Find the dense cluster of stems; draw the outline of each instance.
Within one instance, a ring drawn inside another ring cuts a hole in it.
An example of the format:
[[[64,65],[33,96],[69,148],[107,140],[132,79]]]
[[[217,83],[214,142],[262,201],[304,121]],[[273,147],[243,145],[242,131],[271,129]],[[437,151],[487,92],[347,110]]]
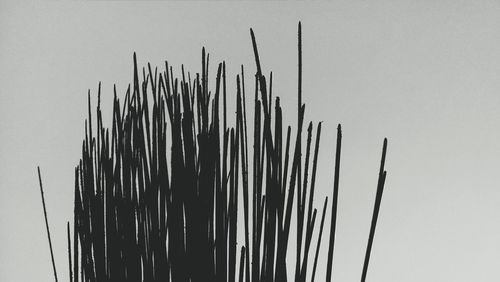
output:
[[[251,35],[256,65],[253,96],[253,121],[247,121],[247,95],[243,65],[236,79],[236,109],[234,124],[228,124],[226,77],[225,62],[218,64],[214,89],[209,90],[209,56],[202,50],[202,70],[193,77],[182,68],[181,78],[176,78],[167,62],[163,71],[149,67],[142,69],[142,79],[134,56],[134,79],[122,102],[115,92],[111,128],[103,126],[99,89],[96,116],[92,115],[92,108],[89,93],[89,110],[82,147],[82,158],[75,170],[73,236],[68,225],[69,274],[72,282],[87,281],[170,281],[180,282],[217,281],[315,281],[321,243],[326,241],[327,253],[326,281],[330,281],[332,276],[342,135],[340,124],[337,130],[334,182],[331,205],[326,196],[319,211],[315,205],[315,186],[322,123],[304,125],[305,106],[302,102],[302,67],[301,28],[299,23],[298,42],[298,94],[297,127],[292,135],[292,127],[284,124],[279,97],[272,97],[272,73],[267,77],[263,75],[256,41],[252,30]],[[387,143],[385,139],[373,218],[362,277],[364,282],[386,174],[384,166]],[[326,212],[330,213],[331,222],[324,233]],[[295,247],[292,257],[287,251]]]

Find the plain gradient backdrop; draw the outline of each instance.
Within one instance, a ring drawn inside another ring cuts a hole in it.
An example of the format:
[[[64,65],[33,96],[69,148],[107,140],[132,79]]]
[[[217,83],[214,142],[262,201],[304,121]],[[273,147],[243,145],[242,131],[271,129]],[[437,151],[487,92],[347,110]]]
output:
[[[333,276],[336,281],[357,281],[360,277],[373,206],[382,140],[388,136],[387,179],[368,274],[368,281],[456,281],[500,281],[500,51],[500,1],[376,1],[276,2],[74,1],[0,1],[0,281],[54,281],[43,218],[36,166],[41,166],[49,218],[60,281],[67,281],[66,222],[72,218],[74,169],[80,157],[89,88],[95,100],[98,82],[102,80],[102,99],[105,123],[110,121],[113,83],[122,94],[132,78],[132,54],[136,50],[140,66],[150,62],[161,67],[167,59],[179,75],[181,62],[192,72],[199,71],[202,45],[210,52],[211,70],[222,60],[226,60],[231,91],[240,65],[244,63],[249,81],[255,71],[249,29],[255,30],[264,70],[274,72],[274,94],[280,96],[290,123],[295,126],[297,71],[296,29],[299,19],[303,23],[304,96],[307,120],[324,121],[317,184],[317,206],[323,205],[321,197],[331,194],[336,124],[342,123],[344,134],[339,199],[339,210]],[[318,279],[323,277],[326,253],[322,250]]]

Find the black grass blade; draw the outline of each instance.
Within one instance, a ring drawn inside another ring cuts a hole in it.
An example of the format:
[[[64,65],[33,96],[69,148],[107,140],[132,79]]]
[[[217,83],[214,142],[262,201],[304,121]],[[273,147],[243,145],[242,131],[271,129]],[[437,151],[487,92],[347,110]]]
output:
[[[56,267],[54,257],[52,244],[47,214],[45,201],[41,176],[40,167],[37,168],[38,174],[40,190],[43,208],[46,228],[49,246],[52,264],[54,274],[54,278],[56,282],[58,281]]]
[[[361,281],[364,282],[366,278],[370,256],[376,227],[382,196],[386,177],[386,172],[384,166],[385,166],[385,162],[387,147],[387,139],[384,139],[382,154],[379,175],[375,201],[374,208],[370,230],[366,252],[365,256]]]
[[[326,281],[329,282],[331,281],[332,273],[333,258],[335,238],[337,211],[338,194],[339,184],[340,165],[341,147],[342,133],[341,126],[339,123],[337,130],[336,155],[335,159],[334,174],[333,198],[332,204],[331,219],[329,243],[328,256],[327,266]]]

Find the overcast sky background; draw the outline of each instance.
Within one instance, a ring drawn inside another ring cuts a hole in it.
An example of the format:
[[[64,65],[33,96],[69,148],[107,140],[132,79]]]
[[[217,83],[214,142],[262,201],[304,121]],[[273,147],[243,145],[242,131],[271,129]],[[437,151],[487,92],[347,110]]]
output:
[[[371,1],[297,2],[128,2],[41,1],[33,2],[1,1],[0,9],[0,281],[53,281],[36,170],[41,165],[53,242],[60,281],[67,281],[66,222],[71,219],[75,167],[80,157],[88,88],[94,95],[101,80],[105,123],[110,120],[113,83],[122,94],[132,78],[132,52],[137,51],[139,64],[162,65],[166,59],[179,74],[181,62],[192,72],[199,71],[202,45],[209,51],[213,70],[218,62],[225,59],[232,87],[240,64],[246,65],[247,80],[255,71],[249,29],[255,30],[264,70],[274,72],[274,94],[280,96],[293,125],[296,106],[296,23],[302,20],[304,73],[303,89],[307,120],[324,122],[317,186],[317,206],[323,205],[321,197],[331,194],[336,124],[343,125],[343,145],[336,247],[333,276],[336,281],[356,281],[360,278],[375,195],[378,168],[383,138],[389,138],[387,165],[388,174],[368,274],[368,281],[499,281],[500,245],[500,1]],[[326,251],[320,254],[324,265]]]

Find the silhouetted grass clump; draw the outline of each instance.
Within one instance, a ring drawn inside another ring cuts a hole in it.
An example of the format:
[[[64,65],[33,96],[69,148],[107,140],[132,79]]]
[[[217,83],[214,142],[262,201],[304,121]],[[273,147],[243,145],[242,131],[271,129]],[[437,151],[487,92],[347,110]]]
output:
[[[96,118],[92,113],[89,93],[89,116],[85,126],[85,138],[82,144],[82,158],[75,170],[74,231],[72,241],[68,222],[68,247],[71,281],[275,281],[314,281],[322,241],[328,246],[326,280],[331,281],[338,196],[342,129],[338,125],[331,208],[326,197],[319,212],[315,204],[315,184],[322,123],[304,125],[305,106],[302,102],[302,85],[301,28],[299,23],[298,64],[298,105],[296,134],[283,120],[280,99],[272,96],[272,72],[269,77],[263,76],[254,34],[251,30],[256,67],[253,101],[254,120],[247,121],[244,67],[236,77],[236,114],[234,125],[228,125],[226,77],[225,63],[218,64],[213,91],[209,91],[209,56],[202,50],[202,70],[193,77],[182,70],[181,78],[176,78],[167,62],[163,72],[151,68],[143,69],[141,80],[134,53],[134,80],[122,102],[115,93],[111,128],[103,127],[99,93]],[[384,142],[374,213],[362,277],[365,279],[386,173],[384,169],[386,146]],[[325,233],[325,214],[331,212],[331,222]],[[248,123],[253,124],[253,135],[248,136]],[[295,247],[294,260],[287,252]]]

